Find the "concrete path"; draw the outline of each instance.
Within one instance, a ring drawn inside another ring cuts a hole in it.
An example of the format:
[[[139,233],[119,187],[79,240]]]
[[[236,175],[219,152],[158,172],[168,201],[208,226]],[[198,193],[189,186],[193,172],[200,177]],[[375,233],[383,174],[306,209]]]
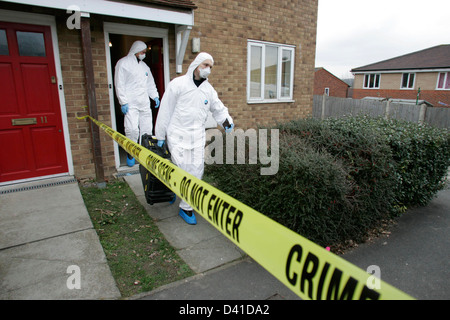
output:
[[[6,192],[14,188],[24,190],[0,194],[0,300],[51,299],[115,299],[121,297],[111,273],[106,258],[83,201],[77,182],[71,178],[45,180],[46,185],[55,185],[48,187],[40,187],[43,181],[0,188],[0,192]]]

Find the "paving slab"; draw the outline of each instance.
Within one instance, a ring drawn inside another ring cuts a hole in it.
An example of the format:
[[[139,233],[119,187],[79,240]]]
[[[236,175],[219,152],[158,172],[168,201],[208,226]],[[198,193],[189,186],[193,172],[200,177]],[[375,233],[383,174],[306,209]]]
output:
[[[166,239],[176,250],[180,256],[190,267],[194,272],[199,273],[216,268],[246,256],[246,254],[229,240],[218,230],[208,222],[199,214],[196,215],[197,221],[197,225],[189,225],[178,215],[180,198],[172,204],[166,203],[160,203],[149,205],[146,200],[141,178],[139,174],[123,176],[126,181],[148,213],[154,220],[159,229]]]
[[[117,299],[121,296],[110,270],[102,247],[93,226],[76,182],[59,185],[56,178],[40,182],[49,186],[39,187],[38,183],[21,184],[20,191],[9,192],[0,194],[0,300],[28,300],[95,299]],[[4,186],[1,191],[6,192]]]

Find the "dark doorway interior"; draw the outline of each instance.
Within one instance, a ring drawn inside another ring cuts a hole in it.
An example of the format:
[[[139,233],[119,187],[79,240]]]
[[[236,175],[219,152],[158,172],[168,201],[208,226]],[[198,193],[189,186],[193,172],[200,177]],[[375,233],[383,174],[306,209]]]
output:
[[[164,83],[163,46],[162,38],[141,37],[117,34],[109,34],[110,46],[111,67],[113,80],[113,86],[114,84],[114,74],[117,61],[128,54],[130,48],[134,41],[139,40],[144,41],[147,45],[149,49],[144,60],[144,61],[150,68],[156,84],[161,100],[165,90]],[[115,89],[114,92],[115,115],[117,128],[117,131],[124,134],[124,117],[121,111],[120,105],[116,96]],[[126,166],[126,152],[119,146],[120,166]],[[155,126],[158,110],[154,108],[155,104],[153,100],[151,100],[151,107],[153,115],[153,131]]]

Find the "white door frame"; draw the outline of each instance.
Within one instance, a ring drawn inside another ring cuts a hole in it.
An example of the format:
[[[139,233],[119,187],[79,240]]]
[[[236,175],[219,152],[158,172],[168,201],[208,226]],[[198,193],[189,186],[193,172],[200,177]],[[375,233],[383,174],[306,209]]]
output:
[[[125,24],[104,22],[104,28],[105,48],[107,63],[107,75],[110,101],[111,123],[113,129],[117,131],[117,124],[115,114],[114,93],[113,74],[109,45],[109,33],[134,36],[138,36],[156,38],[163,38],[163,52],[164,74],[164,80],[166,89],[170,81],[169,56],[169,29],[148,27],[144,26]],[[119,169],[120,165],[120,158],[117,146],[119,145],[114,141],[115,146],[114,150],[116,169]]]
[[[70,136],[67,116],[67,112],[64,93],[64,87],[61,68],[59,49],[56,22],[54,16],[42,14],[28,13],[24,12],[0,9],[0,21],[25,24],[49,26],[51,30],[53,52],[56,74],[57,78],[58,92],[64,137],[66,155],[69,175],[74,175],[74,169],[71,149]],[[67,175],[67,173],[61,174],[32,178],[22,180],[7,182],[10,183],[25,182],[34,180]]]

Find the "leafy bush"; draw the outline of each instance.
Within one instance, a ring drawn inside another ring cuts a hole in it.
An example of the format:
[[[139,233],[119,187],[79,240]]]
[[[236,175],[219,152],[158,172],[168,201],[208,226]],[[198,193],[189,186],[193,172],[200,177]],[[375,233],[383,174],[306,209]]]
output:
[[[396,182],[394,188],[395,206],[403,208],[428,205],[438,191],[444,189],[447,174],[450,163],[450,132],[447,130],[405,121],[380,118],[358,117],[355,118],[329,119],[325,122],[332,128],[350,126],[356,131],[363,130],[370,130],[384,140],[391,150],[395,166]]]
[[[358,122],[334,120],[324,121],[313,119],[305,119],[278,125],[282,132],[292,132],[305,139],[315,148],[324,150],[343,162],[349,173],[347,177],[348,182],[352,187],[351,197],[358,211],[366,212],[370,210],[372,215],[379,217],[391,210],[391,205],[394,199],[390,189],[395,186],[394,171],[395,166],[390,149],[383,141],[383,137],[370,127],[357,126]]]
[[[336,229],[347,236],[353,232],[339,227],[346,223],[347,216],[330,215],[326,217],[330,212],[347,211],[350,204],[346,197],[349,188],[345,183],[345,178],[348,174],[339,161],[335,161],[329,154],[315,150],[301,139],[291,134],[285,134],[280,137],[280,165],[277,175],[260,176],[260,164],[256,165],[243,164],[239,165],[210,165],[206,167],[206,174],[224,192],[297,232],[315,241],[323,243],[329,243],[337,238]]]
[[[397,181],[395,191],[395,196],[397,200],[397,204],[404,207],[419,206],[427,205],[433,198],[438,191],[443,189],[445,185],[448,169],[450,165],[450,132],[447,130],[419,124],[404,121],[379,119],[361,118],[358,121],[359,126],[370,126],[379,131],[382,135],[392,151],[393,157],[396,163],[396,171]]]
[[[450,161],[449,135],[447,131],[402,122],[363,118],[345,118],[322,121],[314,119],[304,119],[276,125],[280,132],[279,151],[280,156],[279,171],[276,175],[260,176],[261,164],[222,165],[215,164],[206,166],[205,174],[219,189],[304,236],[321,245],[339,244],[348,240],[361,241],[368,230],[379,226],[384,219],[393,217],[410,205],[426,204],[442,186]]]

